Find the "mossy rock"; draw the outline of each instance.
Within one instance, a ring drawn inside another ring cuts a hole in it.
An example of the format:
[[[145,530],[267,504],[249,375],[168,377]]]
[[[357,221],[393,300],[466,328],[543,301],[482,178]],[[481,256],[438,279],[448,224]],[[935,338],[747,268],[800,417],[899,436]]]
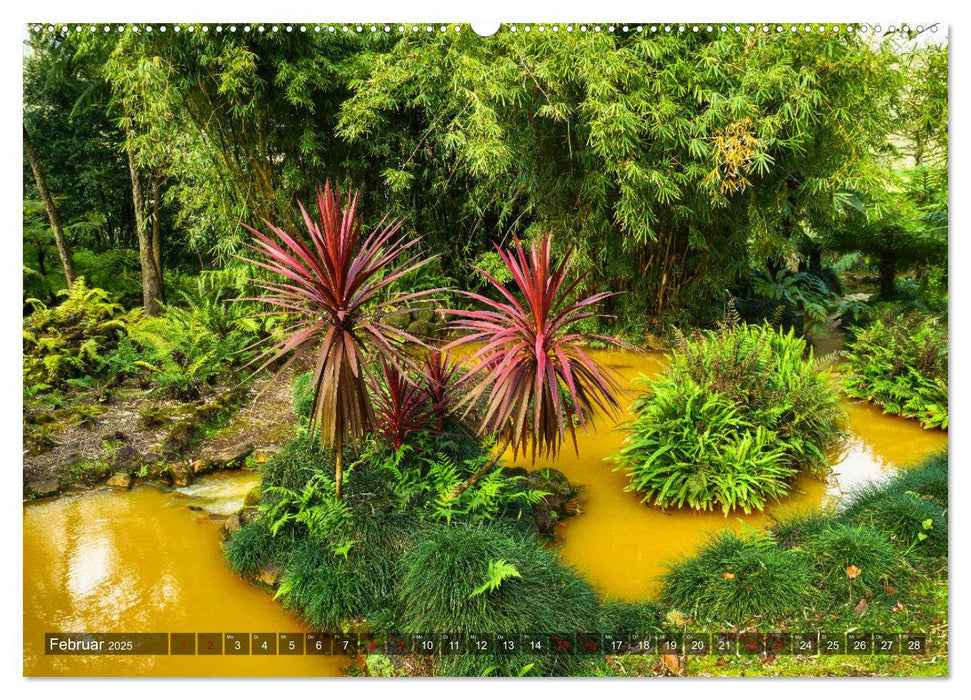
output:
[[[244,506],[255,506],[259,504],[262,497],[261,487],[257,486],[248,491],[244,498]]]
[[[421,322],[430,324],[434,324],[436,319],[436,313],[434,308],[424,308],[418,310],[413,313],[413,317],[416,322]]]
[[[411,313],[399,313],[397,314],[389,314],[383,318],[384,323],[394,328],[405,330],[412,322]]]
[[[546,467],[535,470],[529,473],[528,477],[529,487],[534,490],[544,491],[552,495],[556,495],[566,501],[572,499],[577,493],[565,475],[561,472],[553,468]]]
[[[434,325],[430,323],[422,321],[414,321],[407,327],[406,332],[420,339],[426,338],[435,335],[436,329]]]

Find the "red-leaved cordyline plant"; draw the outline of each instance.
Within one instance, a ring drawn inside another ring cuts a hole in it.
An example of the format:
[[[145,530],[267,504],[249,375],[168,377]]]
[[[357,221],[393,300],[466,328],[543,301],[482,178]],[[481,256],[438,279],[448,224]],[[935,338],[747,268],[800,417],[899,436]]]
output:
[[[519,297],[485,271],[478,270],[502,297],[498,301],[469,291],[461,294],[483,305],[483,310],[452,310],[451,328],[463,335],[447,347],[481,342],[482,346],[468,358],[470,386],[465,397],[470,406],[484,397],[485,405],[479,434],[498,434],[502,446],[512,444],[515,455],[531,446],[532,457],[558,454],[565,432],[569,433],[577,450],[575,424],[583,426],[596,409],[614,415],[620,407],[621,386],[611,371],[597,363],[579,345],[585,340],[594,338],[621,345],[617,339],[570,330],[576,322],[601,315],[593,307],[614,293],[607,291],[576,300],[576,292],[586,275],[567,281],[571,260],[569,251],[557,266],[551,263],[551,236],[547,233],[532,241],[528,256],[517,238],[511,251],[495,247],[514,281]],[[452,492],[451,497],[457,496],[496,464],[496,458]]]
[[[429,397],[423,388],[416,385],[393,363],[382,359],[383,376],[372,381],[374,398],[375,424],[378,433],[392,444],[395,450],[400,449],[405,440],[409,435],[429,429],[433,420],[432,405]]]
[[[422,370],[425,388],[438,431],[442,430],[445,419],[454,414],[454,410],[457,404],[456,389],[460,380],[459,363],[455,362],[448,353],[434,347],[427,353]]]
[[[383,323],[384,316],[418,298],[440,290],[428,290],[404,294],[389,292],[389,285],[431,261],[413,253],[404,261],[399,260],[418,243],[418,237],[407,241],[399,234],[401,222],[387,224],[384,219],[373,232],[361,241],[361,223],[357,213],[358,194],[348,195],[342,210],[339,192],[328,181],[322,189],[318,184],[316,197],[320,220],[315,222],[300,203],[310,242],[299,235],[289,233],[264,220],[271,233],[267,235],[246,225],[255,240],[247,246],[261,255],[260,260],[242,259],[284,277],[283,281],[252,280],[264,293],[256,299],[276,308],[266,315],[293,315],[298,319],[284,331],[284,337],[257,358],[263,361],[257,372],[274,362],[290,355],[278,372],[283,372],[294,360],[318,346],[312,381],[314,392],[311,414],[311,430],[319,429],[322,444],[334,449],[336,493],[341,496],[344,445],[354,444],[375,422],[368,387],[370,373],[365,355],[372,350],[389,362],[410,362],[395,343],[402,339],[422,344],[419,339]]]

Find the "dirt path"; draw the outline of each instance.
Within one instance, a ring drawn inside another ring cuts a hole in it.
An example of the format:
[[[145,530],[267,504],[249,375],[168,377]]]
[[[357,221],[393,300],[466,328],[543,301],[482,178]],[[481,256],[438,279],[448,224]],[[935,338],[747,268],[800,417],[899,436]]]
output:
[[[212,452],[219,452],[248,443],[256,448],[281,447],[294,437],[297,423],[292,401],[292,387],[295,370],[291,368],[275,379],[268,376],[253,381],[247,389],[247,397],[242,407],[231,417],[227,426],[209,435],[189,450],[188,456],[192,461]]]

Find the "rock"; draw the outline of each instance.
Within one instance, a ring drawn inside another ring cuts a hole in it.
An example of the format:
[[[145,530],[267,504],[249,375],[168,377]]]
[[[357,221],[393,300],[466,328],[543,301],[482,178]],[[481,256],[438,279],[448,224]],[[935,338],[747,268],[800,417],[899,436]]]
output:
[[[79,493],[91,490],[91,486],[82,482],[74,482],[64,487],[64,492],[69,493]]]
[[[179,457],[189,446],[196,430],[195,424],[189,419],[178,424],[168,435],[163,442],[160,450],[162,458],[167,461],[173,461]]]
[[[192,481],[192,471],[188,465],[180,463],[174,463],[169,465],[167,470],[171,476],[172,484],[177,487],[184,487],[190,485]]]
[[[239,516],[240,524],[245,525],[259,518],[260,512],[258,508],[252,507],[247,507],[240,511]]]
[[[552,511],[545,502],[541,501],[534,504],[532,508],[534,521],[538,530],[542,533],[550,535],[553,531],[555,522]]]
[[[252,453],[253,461],[258,464],[263,464],[268,462],[281,452],[282,448],[278,446],[265,446],[263,447],[255,448]]]
[[[62,462],[66,466],[72,466],[80,463],[86,461],[86,457],[81,453],[79,443],[72,443],[66,446],[68,451]]]
[[[24,486],[24,498],[41,498],[54,496],[59,492],[60,488],[59,482],[55,479],[39,479],[28,482]]]
[[[127,444],[122,444],[115,453],[111,460],[111,468],[117,472],[133,472],[138,470],[141,465],[142,457],[136,449]]]
[[[127,434],[120,430],[116,430],[109,433],[104,434],[101,438],[105,441],[125,443],[129,443],[129,438]]]
[[[244,506],[255,506],[259,504],[262,495],[260,487],[257,486],[248,491],[244,498]]]
[[[407,327],[406,332],[420,339],[431,337],[435,332],[435,328],[433,324],[422,321],[414,321]]]
[[[255,581],[264,585],[271,587],[276,587],[278,584],[282,576],[282,571],[280,567],[275,565],[269,565],[260,570],[258,574],[255,577]]]
[[[528,473],[527,481],[528,489],[545,492],[540,502],[533,505],[533,514],[538,529],[547,534],[551,533],[556,522],[577,512],[577,508],[570,503],[576,495],[576,491],[565,476],[557,470],[550,468],[542,468]]]
[[[528,480],[529,473],[527,469],[520,467],[503,467],[503,474],[509,478],[521,477]]]
[[[254,450],[252,443],[245,443],[229,448],[225,449],[211,456],[210,459],[218,468],[227,469],[235,469],[244,465],[246,459]]]
[[[200,423],[206,424],[218,417],[226,408],[219,400],[199,406],[194,412],[194,419]]]
[[[31,425],[39,425],[51,422],[54,419],[50,412],[46,411],[27,411],[24,415],[24,423]]]
[[[220,533],[220,538],[223,542],[229,539],[242,528],[241,519],[239,514],[233,514],[224,521]]]
[[[194,461],[191,466],[192,473],[198,475],[221,469],[237,469],[244,465],[246,458],[254,451],[251,442],[225,449],[200,458]]]
[[[147,466],[146,469],[146,478],[150,481],[167,485],[171,485],[173,481],[173,477],[168,464],[157,460],[148,463],[146,459]]]
[[[198,475],[208,473],[214,469],[212,462],[207,459],[204,458],[193,461],[190,468],[193,475]]]
[[[557,495],[565,502],[571,499],[576,495],[576,492],[564,474],[556,469],[546,467],[530,472],[528,476],[529,487],[534,490],[544,491],[552,495]]]
[[[428,324],[434,324],[436,315],[434,308],[425,308],[417,310],[413,314],[414,320],[417,322],[422,322]]]
[[[389,314],[382,319],[384,323],[394,328],[403,329],[407,328],[411,322],[411,313],[399,313],[397,314]]]
[[[126,490],[130,488],[132,479],[130,474],[122,472],[115,474],[107,480],[106,485],[110,487],[122,490]]]

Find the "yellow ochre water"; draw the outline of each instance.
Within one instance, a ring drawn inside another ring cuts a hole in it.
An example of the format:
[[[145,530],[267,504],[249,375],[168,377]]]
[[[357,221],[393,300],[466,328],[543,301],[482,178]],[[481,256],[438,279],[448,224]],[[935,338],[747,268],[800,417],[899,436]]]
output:
[[[128,493],[104,490],[24,505],[24,675],[141,675],[176,676],[213,675],[322,676],[342,674],[349,660],[339,656],[48,656],[43,653],[44,632],[308,632],[304,624],[263,591],[229,571],[219,547],[219,525],[208,514],[228,514],[240,508],[244,494],[259,480],[252,471],[209,476],[191,487],[174,492],[141,484]],[[890,473],[894,468],[914,462],[946,445],[946,432],[922,430],[915,422],[882,415],[877,407],[848,403],[848,439],[833,457],[835,477],[828,483],[807,476],[798,478],[791,496],[760,514],[743,515],[658,509],[641,503],[636,494],[624,492],[628,478],[603,459],[619,450],[624,435],[610,425],[578,436],[580,457],[569,447],[550,465],[562,471],[581,491],[583,513],[559,525],[562,557],[582,571],[605,595],[632,600],[656,595],[664,562],[692,552],[710,531],[739,527],[739,519],[753,525],[767,524],[772,516],[819,505],[839,492]],[[605,351],[592,353],[626,378],[655,374],[665,364],[661,354]],[[533,467],[521,458],[517,464]]]
[[[24,506],[24,674],[39,676],[81,675],[86,676],[146,675],[151,676],[338,676],[349,659],[339,656],[56,656],[43,654],[45,632],[306,632],[308,628],[264,591],[231,573],[219,548],[219,524],[206,518],[209,512],[226,513],[240,509],[245,493],[259,481],[256,473],[243,471],[209,477],[179,493],[142,485],[129,492],[97,491]]]

